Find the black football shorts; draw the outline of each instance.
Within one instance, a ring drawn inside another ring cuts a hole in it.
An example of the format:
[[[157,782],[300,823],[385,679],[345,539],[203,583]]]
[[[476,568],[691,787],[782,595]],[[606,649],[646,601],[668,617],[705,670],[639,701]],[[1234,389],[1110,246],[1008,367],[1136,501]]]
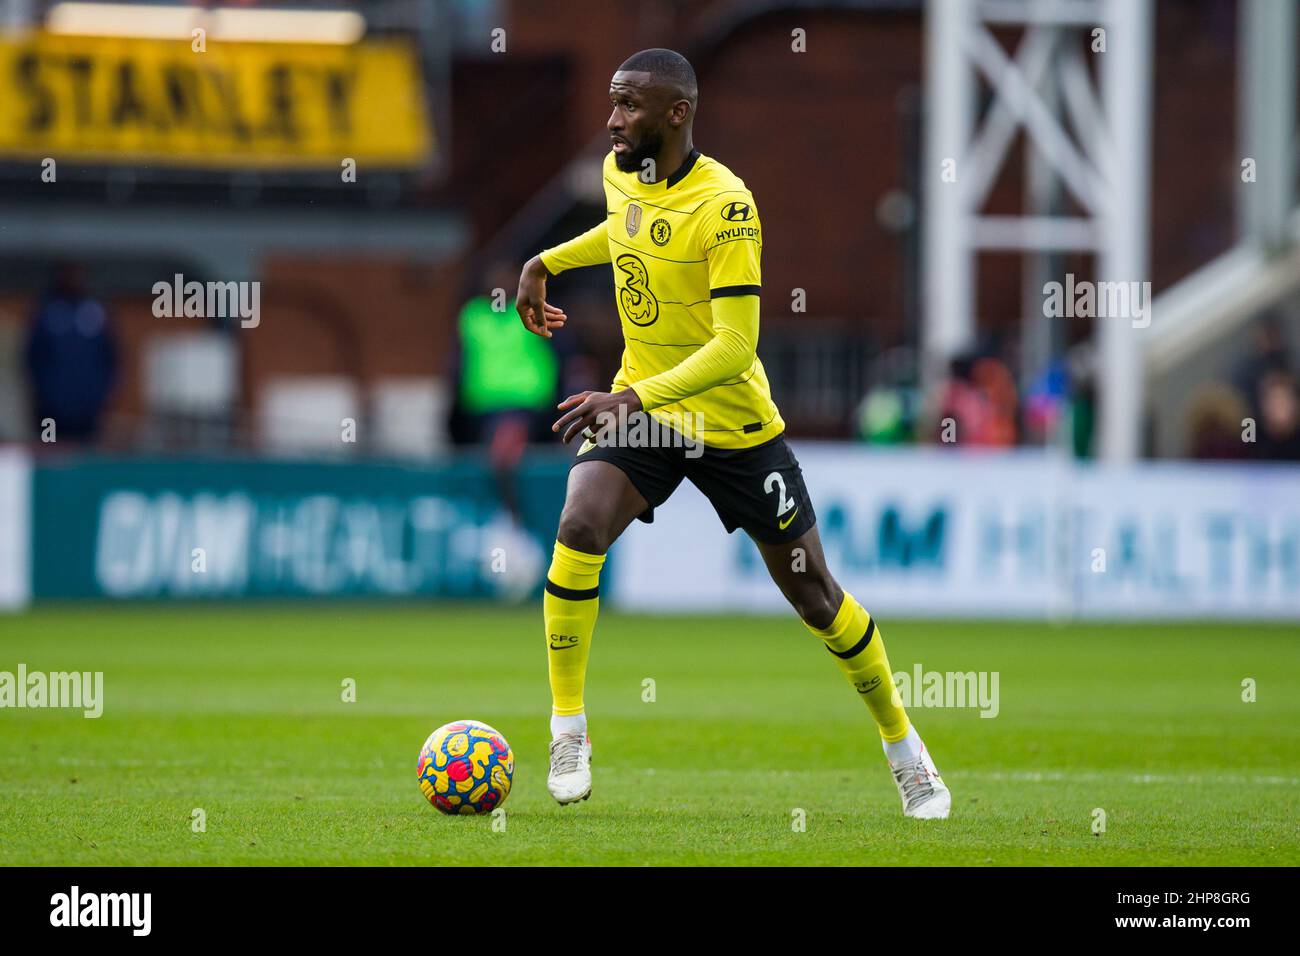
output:
[[[795,540],[814,526],[816,519],[800,467],[783,434],[754,447],[727,449],[667,441],[629,447],[612,442],[583,442],[570,467],[592,460],[607,461],[622,470],[650,506],[638,518],[648,523],[653,521],[654,509],[670,497],[684,477],[690,480],[710,501],[729,534],[740,527],[762,544],[779,544]],[[656,433],[661,437],[669,430],[661,426]]]

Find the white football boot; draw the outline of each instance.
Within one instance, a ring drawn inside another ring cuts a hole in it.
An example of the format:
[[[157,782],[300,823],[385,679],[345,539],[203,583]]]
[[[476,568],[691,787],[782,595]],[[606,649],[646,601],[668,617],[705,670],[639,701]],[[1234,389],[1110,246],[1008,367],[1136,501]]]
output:
[[[550,747],[550,767],[547,784],[550,794],[559,804],[564,805],[588,799],[592,790],[591,759],[591,744],[588,734],[566,733],[553,738]]]
[[[918,756],[910,760],[888,761],[902,801],[904,816],[919,819],[947,819],[951,805],[951,794],[939,775],[928,751],[922,743]]]

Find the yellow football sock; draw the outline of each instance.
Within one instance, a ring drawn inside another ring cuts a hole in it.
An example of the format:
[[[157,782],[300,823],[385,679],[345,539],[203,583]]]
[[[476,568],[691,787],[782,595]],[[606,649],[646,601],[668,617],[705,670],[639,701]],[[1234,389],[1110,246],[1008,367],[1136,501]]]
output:
[[[598,610],[598,583],[605,556],[588,554],[571,549],[557,541],[546,579],[543,610],[547,638],[549,673],[554,715],[575,715],[584,713],[583,695],[590,645]]]
[[[845,591],[843,602],[830,628],[820,629],[804,623],[812,632],[823,640],[842,670],[866,703],[885,741],[893,744],[907,736],[910,724],[897,693],[882,638],[872,618],[849,593]]]

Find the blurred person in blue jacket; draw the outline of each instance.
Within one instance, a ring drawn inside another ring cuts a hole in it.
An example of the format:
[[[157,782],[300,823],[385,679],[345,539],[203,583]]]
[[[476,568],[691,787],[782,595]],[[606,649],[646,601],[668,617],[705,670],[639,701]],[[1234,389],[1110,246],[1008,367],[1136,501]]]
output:
[[[102,415],[117,376],[117,348],[104,306],[86,292],[84,269],[77,264],[60,264],[50,289],[42,296],[33,316],[26,345],[25,358],[32,388],[36,430],[45,440],[91,441],[97,436]]]

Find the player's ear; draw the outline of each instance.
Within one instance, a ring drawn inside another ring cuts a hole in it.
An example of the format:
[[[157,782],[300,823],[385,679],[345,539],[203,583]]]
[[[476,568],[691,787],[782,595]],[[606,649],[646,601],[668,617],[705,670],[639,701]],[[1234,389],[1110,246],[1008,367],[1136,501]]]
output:
[[[679,99],[672,104],[669,115],[669,123],[673,128],[677,128],[684,124],[689,118],[692,109],[689,100]]]

